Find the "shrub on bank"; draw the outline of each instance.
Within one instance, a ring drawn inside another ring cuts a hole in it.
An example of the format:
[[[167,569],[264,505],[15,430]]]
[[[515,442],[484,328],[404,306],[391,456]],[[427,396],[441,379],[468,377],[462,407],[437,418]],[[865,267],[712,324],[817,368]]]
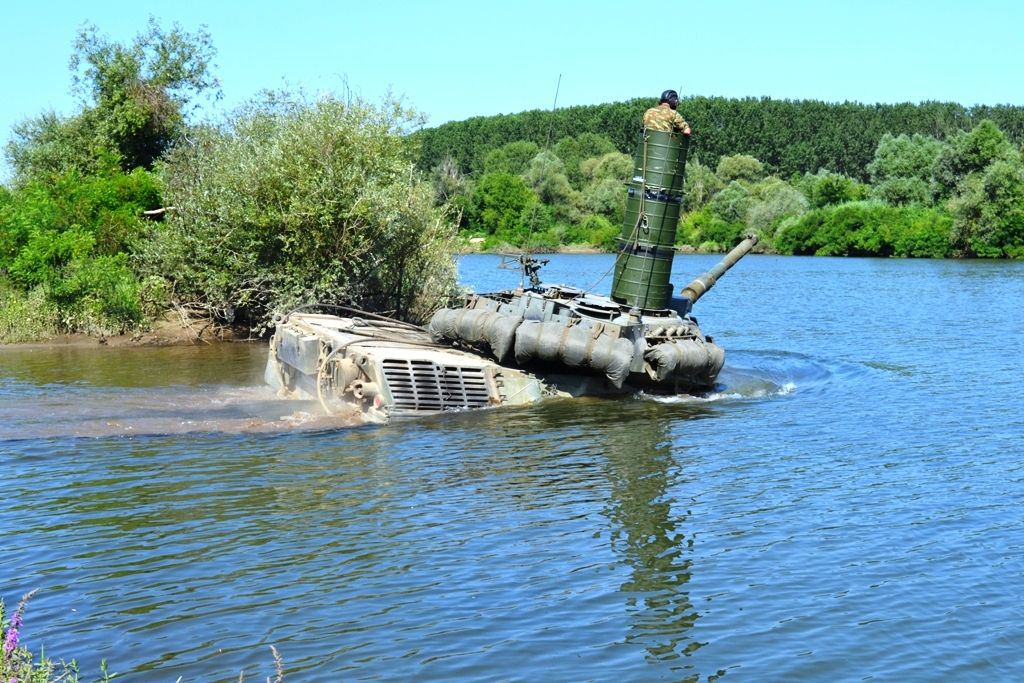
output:
[[[392,102],[376,107],[361,101],[327,98],[314,102],[285,94],[259,100],[236,114],[224,129],[198,131],[191,143],[178,146],[165,158],[166,201],[178,208],[164,223],[155,227],[141,253],[145,276],[164,279],[173,302],[201,311],[221,321],[243,323],[258,328],[268,325],[273,313],[315,301],[344,303],[409,319],[423,319],[450,292],[455,283],[453,227],[443,207],[434,207],[434,189],[413,168],[414,151],[404,133],[418,122],[415,114]]]
[[[775,237],[774,245],[779,252],[790,254],[834,256],[889,256],[941,258],[951,254],[952,217],[936,208],[914,206],[895,207],[873,202],[862,201],[813,210],[797,221],[787,223]]]
[[[140,212],[160,205],[160,185],[153,173],[138,169],[128,175],[112,168],[100,175],[84,176],[73,170],[45,181],[33,181],[15,191],[0,196],[0,273],[5,273],[11,286],[23,293],[41,292],[43,301],[58,311],[57,326],[60,331],[99,334],[119,333],[142,322],[137,280],[127,256],[146,227]],[[36,301],[22,295],[21,302]]]

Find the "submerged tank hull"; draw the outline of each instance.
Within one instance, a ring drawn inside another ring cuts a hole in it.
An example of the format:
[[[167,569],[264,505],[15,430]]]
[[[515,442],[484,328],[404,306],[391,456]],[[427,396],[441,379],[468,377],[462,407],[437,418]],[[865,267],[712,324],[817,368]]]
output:
[[[701,393],[713,388],[724,363],[725,351],[700,331],[691,306],[758,241],[749,236],[713,269],[691,282],[676,299],[669,281],[680,210],[688,139],[675,133],[644,131],[638,146],[634,174],[626,188],[626,210],[609,298],[565,286],[543,286],[536,274],[542,263],[525,256],[518,259],[532,286],[468,297],[459,307],[438,309],[425,329],[369,315],[291,314],[276,327],[265,380],[284,394],[319,399],[328,413],[342,408],[358,412],[366,422],[384,422],[400,416],[531,403],[546,397],[636,392]]]

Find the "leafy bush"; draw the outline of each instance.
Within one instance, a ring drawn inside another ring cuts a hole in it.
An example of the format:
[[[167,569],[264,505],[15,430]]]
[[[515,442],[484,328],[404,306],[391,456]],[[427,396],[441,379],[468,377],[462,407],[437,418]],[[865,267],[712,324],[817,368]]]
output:
[[[820,169],[817,174],[805,176],[803,183],[811,207],[818,208],[864,199],[867,193],[865,186],[850,177],[823,169]]]
[[[727,223],[736,223],[745,220],[748,212],[754,201],[749,189],[743,184],[734,180],[725,188],[716,194],[710,202],[710,209],[712,213]]]
[[[616,239],[622,230],[614,225],[606,218],[600,215],[591,214],[586,216],[579,224],[568,226],[562,226],[560,233],[560,238],[563,244],[576,245],[584,245],[595,248],[607,250],[614,250],[616,245]]]
[[[516,232],[521,228],[520,220],[523,212],[526,207],[537,202],[537,197],[521,177],[504,172],[485,173],[475,185],[472,201],[472,214],[471,227],[478,227],[488,234],[508,234]]]
[[[690,211],[697,210],[707,205],[711,198],[725,186],[719,177],[712,169],[695,161],[688,161],[686,165],[685,190],[685,208]]]
[[[27,292],[19,290],[0,280],[0,343],[14,343],[36,341],[55,336],[58,332],[60,316],[56,306],[47,298],[45,290],[39,287]]]
[[[930,187],[933,168],[943,148],[943,143],[930,136],[915,134],[911,136],[904,134],[897,136],[887,133],[881,139],[876,149],[874,159],[867,167],[873,184],[871,196],[895,205],[930,203],[931,197]]]
[[[33,181],[0,199],[0,270],[6,272],[11,282],[25,291],[38,290],[59,310],[60,328],[66,331],[108,334],[121,332],[141,322],[142,314],[136,278],[129,265],[128,253],[140,237],[146,225],[140,217],[140,211],[160,205],[160,186],[154,175],[141,169],[128,174],[113,170],[104,175],[83,176],[76,171],[70,171],[47,182]]]
[[[769,178],[755,186],[754,191],[755,200],[751,203],[747,211],[746,222],[749,228],[765,234],[770,234],[777,223],[783,218],[789,216],[800,216],[808,210],[808,202],[802,193],[787,183],[776,178]]]
[[[519,176],[525,172],[533,158],[539,153],[540,149],[537,144],[527,141],[514,141],[487,153],[484,159],[483,166],[484,173],[507,173]]]
[[[752,156],[744,154],[736,154],[728,156],[724,156],[719,160],[716,170],[716,175],[726,184],[739,180],[751,182],[756,182],[764,177],[765,171],[763,164]]]
[[[956,247],[962,254],[971,256],[998,257],[1019,253],[1024,247],[1024,164],[1017,157],[993,162],[983,172],[970,175],[961,184],[961,193],[949,203],[954,217],[954,239]]]
[[[676,239],[677,244],[700,245],[700,251],[722,251],[734,245],[746,229],[746,224],[741,221],[727,221],[718,216],[709,206],[703,209],[687,214],[681,222]]]
[[[418,123],[416,115],[393,101],[375,107],[355,98],[345,101],[327,98],[314,102],[279,92],[238,111],[223,129],[197,131],[193,143],[177,146],[167,158],[165,170],[168,202],[179,208],[154,233],[141,252],[145,275],[165,278],[174,301],[200,309],[220,320],[243,322],[258,328],[269,323],[272,313],[313,301],[344,302],[417,320],[427,315],[454,285],[453,228],[443,210],[435,208],[432,185],[414,172],[407,130]],[[489,195],[486,177],[476,186],[483,196]],[[497,227],[505,213],[484,218]],[[498,185],[514,176],[498,174]],[[484,201],[483,214],[496,208]]]
[[[875,202],[853,202],[843,205],[813,210],[794,223],[787,223],[775,236],[775,248],[782,253],[834,256],[912,256],[935,257],[948,255],[950,248],[950,229],[952,222],[950,217],[936,209],[920,207],[893,207]]]

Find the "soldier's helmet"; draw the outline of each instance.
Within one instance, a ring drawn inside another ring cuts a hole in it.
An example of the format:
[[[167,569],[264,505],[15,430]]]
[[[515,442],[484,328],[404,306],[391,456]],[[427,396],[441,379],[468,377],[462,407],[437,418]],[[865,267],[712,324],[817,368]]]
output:
[[[670,89],[663,92],[659,101],[659,104],[664,103],[668,103],[671,109],[675,110],[678,104],[678,93],[675,91]]]

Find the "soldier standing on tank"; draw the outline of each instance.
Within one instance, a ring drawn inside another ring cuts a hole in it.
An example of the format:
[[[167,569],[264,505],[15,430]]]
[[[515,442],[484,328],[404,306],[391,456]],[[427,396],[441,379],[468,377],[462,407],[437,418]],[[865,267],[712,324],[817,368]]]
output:
[[[666,90],[662,94],[658,105],[647,110],[643,117],[643,124],[646,129],[668,132],[678,131],[687,136],[691,134],[690,126],[676,110],[678,103],[678,93],[673,90]]]

